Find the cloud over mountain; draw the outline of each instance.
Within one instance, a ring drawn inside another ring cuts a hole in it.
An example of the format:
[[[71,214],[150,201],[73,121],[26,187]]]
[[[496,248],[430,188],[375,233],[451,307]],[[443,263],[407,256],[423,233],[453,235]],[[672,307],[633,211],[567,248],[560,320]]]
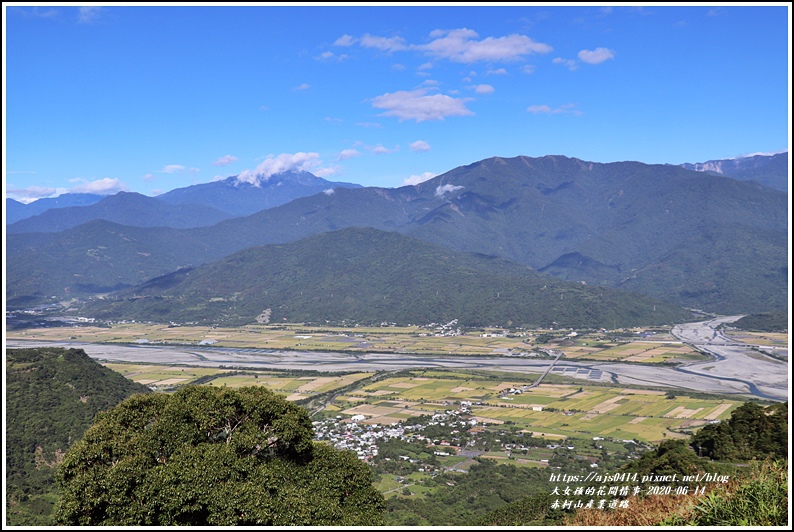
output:
[[[276,156],[270,155],[253,170],[246,169],[237,176],[237,182],[258,185],[261,181],[265,181],[273,175],[289,171],[310,171],[320,165],[319,154],[315,152],[306,153],[304,152],[298,152],[293,154],[283,153]]]

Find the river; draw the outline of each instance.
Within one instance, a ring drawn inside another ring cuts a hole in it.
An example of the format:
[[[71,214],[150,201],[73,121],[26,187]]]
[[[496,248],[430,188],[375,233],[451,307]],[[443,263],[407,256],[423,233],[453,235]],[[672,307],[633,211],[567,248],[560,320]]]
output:
[[[413,354],[353,353],[259,349],[246,349],[188,346],[97,344],[73,342],[46,342],[23,340],[7,340],[8,348],[21,347],[51,346],[81,348],[96,361],[258,369],[295,369],[333,372],[395,370],[420,368],[439,369],[470,369],[524,373],[543,373],[552,361],[512,356],[429,356]],[[552,374],[564,375],[591,382],[612,382],[618,385],[653,385],[707,393],[753,395],[762,398],[784,401],[788,399],[788,364],[761,354],[746,345],[741,345],[721,335],[716,328],[720,323],[735,320],[737,316],[717,320],[679,325],[672,330],[675,336],[703,351],[713,353],[716,360],[689,364],[679,368],[614,362],[579,362],[559,360],[551,370]]]

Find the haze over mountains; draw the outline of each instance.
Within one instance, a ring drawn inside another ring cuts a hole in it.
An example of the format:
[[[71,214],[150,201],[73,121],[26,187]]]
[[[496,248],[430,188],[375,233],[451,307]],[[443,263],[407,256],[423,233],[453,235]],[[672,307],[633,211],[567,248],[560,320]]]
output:
[[[59,232],[95,220],[108,220],[125,225],[144,227],[163,227],[186,228],[212,225],[225,219],[232,218],[233,215],[206,205],[178,204],[170,204],[158,199],[131,192],[120,192],[114,195],[103,197],[97,202],[86,206],[75,206],[48,210],[40,214],[23,219],[7,226],[7,233],[42,232]]]
[[[20,202],[10,198],[6,198],[6,224],[12,224],[17,221],[40,214],[48,210],[76,206],[83,206],[90,205],[101,200],[104,196],[95,194],[73,193],[66,193],[53,198],[42,198],[27,204]]]
[[[460,167],[418,185],[393,189],[322,184],[323,191],[245,216],[225,220],[213,225],[183,229],[168,227],[147,228],[96,220],[56,233],[21,233],[8,235],[7,296],[10,307],[50,298],[98,293],[139,284],[184,267],[196,267],[250,247],[291,242],[317,234],[355,226],[397,232],[448,248],[504,258],[562,279],[647,294],[676,305],[728,313],[764,311],[787,307],[788,266],[787,193],[750,181],[744,181],[670,165],[648,165],[636,162],[594,163],[561,156],[540,157],[493,158]],[[220,186],[234,194],[232,179],[170,192],[170,201],[197,203],[213,185],[216,210],[232,199],[221,199]],[[273,175],[258,191],[286,190]],[[285,176],[311,183],[314,175]],[[745,177],[753,172],[742,166]]]

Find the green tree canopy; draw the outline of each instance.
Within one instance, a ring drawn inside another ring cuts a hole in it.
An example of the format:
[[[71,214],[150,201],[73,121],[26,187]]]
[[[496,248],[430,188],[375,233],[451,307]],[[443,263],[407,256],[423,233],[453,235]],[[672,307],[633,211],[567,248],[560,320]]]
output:
[[[717,460],[744,460],[769,458],[776,459],[788,459],[788,403],[786,402],[764,407],[756,403],[747,402],[733,411],[730,419],[721,423],[704,427],[692,437],[691,446],[699,449],[702,455]]]
[[[352,453],[314,442],[311,422],[306,411],[263,388],[251,387],[236,389],[188,386],[171,395],[155,394],[134,396],[100,416],[78,444],[69,450],[56,475],[62,493],[56,509],[56,524],[70,525],[382,525],[385,506],[383,496],[372,487],[371,470]]]

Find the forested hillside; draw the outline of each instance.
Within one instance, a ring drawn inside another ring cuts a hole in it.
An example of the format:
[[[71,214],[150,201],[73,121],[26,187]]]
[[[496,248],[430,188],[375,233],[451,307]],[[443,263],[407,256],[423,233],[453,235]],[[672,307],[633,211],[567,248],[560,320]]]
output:
[[[147,387],[133,382],[93,361],[84,351],[79,349],[36,348],[34,349],[6,349],[6,376],[5,387],[6,409],[6,503],[9,524],[26,525],[46,525],[54,500],[54,472],[68,448],[82,437],[84,432],[93,422],[95,415],[112,407],[131,395],[150,392]]]
[[[614,289],[562,281],[525,266],[494,257],[451,250],[396,233],[364,228],[349,228],[310,237],[294,243],[259,247],[238,252],[220,261],[194,269],[185,269],[86,305],[82,312],[97,318],[235,324],[255,323],[257,319],[294,322],[379,324],[383,322],[403,324],[446,323],[456,319],[460,325],[483,326],[498,325],[589,328],[660,324],[690,320],[691,313],[653,298]]]

